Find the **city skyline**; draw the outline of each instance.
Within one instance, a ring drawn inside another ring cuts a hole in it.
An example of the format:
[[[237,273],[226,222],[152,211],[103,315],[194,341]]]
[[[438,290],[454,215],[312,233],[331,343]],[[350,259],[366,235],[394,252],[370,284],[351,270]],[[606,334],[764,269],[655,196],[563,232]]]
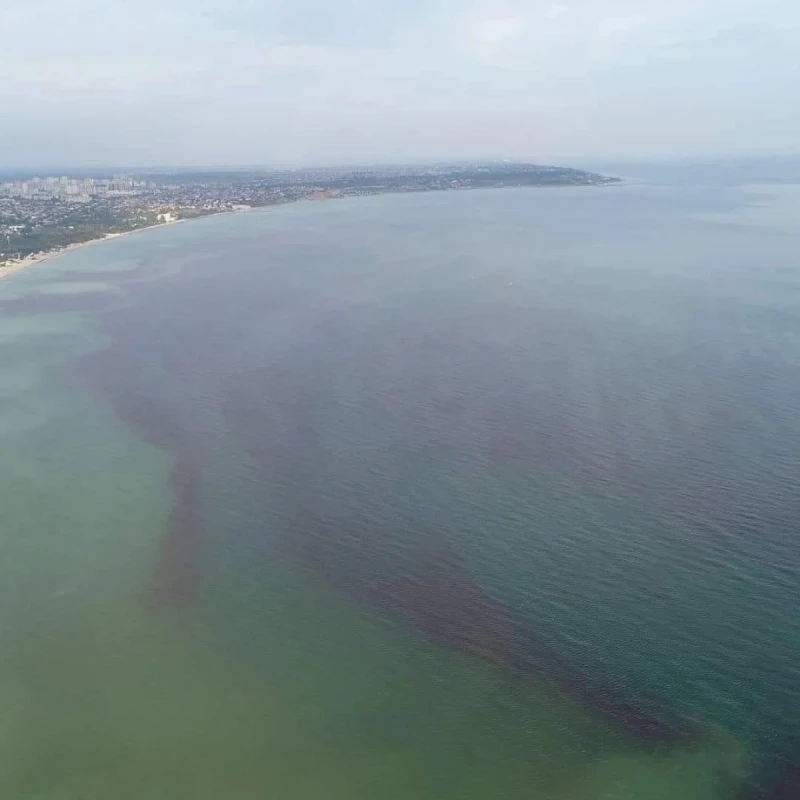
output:
[[[800,28],[800,8],[787,0],[674,0],[670,3],[626,0],[416,0],[402,5],[388,0],[363,1],[145,0],[133,5],[116,0],[72,0],[67,11],[58,0],[7,0],[0,12],[5,54],[0,70],[0,99],[5,119],[0,131],[0,168],[184,165],[277,166],[510,158],[547,163],[591,163],[601,159],[793,154],[800,135],[800,111],[793,99],[800,70],[794,44]]]

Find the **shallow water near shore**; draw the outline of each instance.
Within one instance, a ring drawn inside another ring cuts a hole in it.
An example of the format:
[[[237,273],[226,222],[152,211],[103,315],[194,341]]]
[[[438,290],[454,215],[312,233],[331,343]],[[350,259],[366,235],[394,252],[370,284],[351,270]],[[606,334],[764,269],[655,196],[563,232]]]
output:
[[[793,797],[800,732],[797,520],[800,381],[800,273],[795,186],[664,186],[651,181],[618,187],[487,191],[350,199],[191,222],[77,250],[0,283],[0,496],[5,518],[0,537],[0,793],[3,797],[62,798],[346,798],[747,799]]]

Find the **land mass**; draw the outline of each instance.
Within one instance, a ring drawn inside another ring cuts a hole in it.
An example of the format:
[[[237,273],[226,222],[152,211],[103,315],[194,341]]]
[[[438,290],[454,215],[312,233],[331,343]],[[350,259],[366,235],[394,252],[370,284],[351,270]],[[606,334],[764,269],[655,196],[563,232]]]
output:
[[[576,169],[516,162],[329,168],[290,170],[272,170],[143,172],[121,175],[83,174],[43,177],[26,174],[7,175],[0,185],[0,277],[67,248],[148,227],[223,212],[240,211],[304,200],[317,200],[375,194],[533,186],[596,186],[617,182],[616,178]]]

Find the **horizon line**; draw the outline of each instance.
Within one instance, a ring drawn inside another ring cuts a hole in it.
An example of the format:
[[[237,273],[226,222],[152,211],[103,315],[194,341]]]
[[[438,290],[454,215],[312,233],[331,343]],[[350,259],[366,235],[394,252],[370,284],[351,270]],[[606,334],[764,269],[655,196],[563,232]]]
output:
[[[132,172],[145,173],[208,172],[254,172],[299,171],[317,169],[330,169],[425,166],[430,165],[452,165],[502,163],[528,164],[538,166],[556,166],[573,167],[577,164],[641,164],[718,163],[738,161],[767,161],[800,159],[800,152],[794,153],[775,153],[641,156],[616,156],[572,157],[533,159],[529,157],[482,157],[442,158],[432,157],[409,159],[380,160],[369,162],[342,161],[338,162],[278,163],[238,163],[234,164],[214,163],[126,165],[122,163],[82,164],[66,164],[50,163],[11,165],[0,165],[0,174],[44,172],[66,174],[73,172]]]

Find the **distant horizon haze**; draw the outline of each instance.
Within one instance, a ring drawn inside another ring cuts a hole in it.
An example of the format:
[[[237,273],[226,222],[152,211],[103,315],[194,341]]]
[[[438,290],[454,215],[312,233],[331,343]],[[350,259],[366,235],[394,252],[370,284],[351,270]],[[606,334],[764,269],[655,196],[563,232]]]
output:
[[[618,158],[608,157],[565,158],[481,157],[443,158],[389,159],[364,162],[351,161],[308,163],[171,163],[149,164],[113,163],[78,164],[74,163],[10,164],[0,162],[0,180],[7,180],[16,176],[39,177],[88,174],[189,174],[195,172],[224,173],[268,172],[337,169],[368,169],[373,168],[443,166],[456,164],[526,163],[544,167],[551,166],[602,172],[628,167],[643,167],[695,166],[705,169],[717,167],[726,169],[735,164],[740,164],[751,170],[760,166],[770,168],[776,178],[783,169],[800,169],[800,151],[769,155],[755,154],[702,156]],[[800,170],[792,177],[800,182]]]
[[[265,0],[141,0],[135,4],[115,0],[5,0],[0,11],[5,46],[0,71],[0,161],[7,168],[71,165],[71,169],[123,164],[136,168],[156,164],[337,164],[503,158],[570,164],[606,160],[771,155],[795,151],[800,137],[800,106],[794,101],[800,72],[796,49],[800,26],[800,6],[787,0],[501,0],[372,0]]]

